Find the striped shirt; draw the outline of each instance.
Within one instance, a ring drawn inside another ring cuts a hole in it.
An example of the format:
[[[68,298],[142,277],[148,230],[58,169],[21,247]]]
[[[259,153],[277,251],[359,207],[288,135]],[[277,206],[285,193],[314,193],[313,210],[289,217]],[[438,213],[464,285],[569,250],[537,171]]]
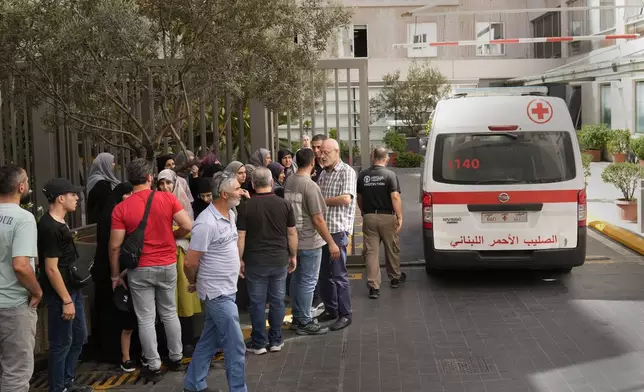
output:
[[[338,233],[343,232],[352,233],[354,224],[356,203],[356,187],[357,183],[355,169],[340,160],[332,170],[323,170],[320,174],[318,181],[324,199],[344,195],[350,195],[352,199],[349,204],[340,206],[328,206],[324,216],[330,233]]]

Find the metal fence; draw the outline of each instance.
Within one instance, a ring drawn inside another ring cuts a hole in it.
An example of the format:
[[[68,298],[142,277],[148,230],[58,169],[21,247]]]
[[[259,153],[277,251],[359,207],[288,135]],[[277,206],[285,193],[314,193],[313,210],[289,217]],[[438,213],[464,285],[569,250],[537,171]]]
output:
[[[224,164],[234,159],[246,161],[249,153],[261,147],[271,149],[275,159],[279,148],[296,147],[303,134],[313,135],[319,133],[330,135],[335,130],[335,136],[348,153],[345,157],[354,166],[367,165],[369,161],[369,98],[367,72],[367,59],[331,59],[319,61],[318,70],[303,73],[303,77],[313,78],[315,73],[323,73],[321,91],[310,90],[302,97],[299,110],[267,110],[265,106],[256,101],[244,102],[232,100],[229,96],[214,93],[210,96],[202,95],[193,105],[193,115],[184,120],[178,128],[189,149],[202,156],[212,147]],[[123,135],[109,137],[78,131],[61,122],[55,125],[45,121],[46,106],[30,107],[25,98],[14,95],[14,85],[19,82],[8,75],[0,75],[0,163],[12,163],[24,167],[30,175],[35,205],[46,207],[46,200],[41,190],[46,182],[53,177],[66,177],[76,184],[84,184],[93,159],[98,153],[108,151],[116,156],[117,174],[124,178],[124,168],[134,155],[129,149],[117,146],[124,144]],[[145,100],[145,94],[141,94],[140,99],[132,102],[132,111],[138,120],[147,127],[154,119],[154,102]],[[75,228],[84,225],[85,196],[79,210],[70,217],[70,225]],[[160,152],[179,151],[172,139],[165,139]],[[224,148],[220,151],[220,144],[208,141],[222,140]],[[244,131],[234,133],[234,128]],[[209,122],[206,116],[211,113]],[[361,161],[355,162],[358,155]]]

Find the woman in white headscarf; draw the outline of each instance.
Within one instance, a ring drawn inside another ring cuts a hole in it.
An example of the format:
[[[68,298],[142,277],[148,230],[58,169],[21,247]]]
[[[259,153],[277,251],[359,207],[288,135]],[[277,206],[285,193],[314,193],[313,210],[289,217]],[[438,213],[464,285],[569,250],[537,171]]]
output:
[[[202,313],[201,304],[196,292],[192,293],[188,291],[189,284],[184,271],[184,264],[185,256],[188,250],[190,237],[189,235],[184,239],[176,239],[177,251],[177,285],[176,296],[177,310],[182,329],[182,341],[184,345],[184,356],[187,352],[191,353],[194,347],[193,318],[194,314]],[[193,210],[189,196],[190,192],[186,181],[180,177],[171,169],[165,169],[158,174],[157,181],[157,187],[158,191],[165,191],[173,193],[188,214],[193,220]]]
[[[93,161],[88,174],[86,190],[88,215],[87,216],[88,224],[97,223],[102,211],[106,205],[108,199],[113,189],[121,182],[114,174],[115,158],[112,154],[105,152],[99,154]]]

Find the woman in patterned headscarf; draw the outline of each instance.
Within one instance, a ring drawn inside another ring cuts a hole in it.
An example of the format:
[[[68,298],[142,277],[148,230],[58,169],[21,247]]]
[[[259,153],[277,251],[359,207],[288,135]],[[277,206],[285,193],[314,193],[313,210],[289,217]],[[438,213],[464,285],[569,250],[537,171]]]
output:
[[[189,284],[183,268],[185,257],[189,247],[189,235],[184,239],[176,239],[177,251],[177,309],[182,329],[182,341],[184,345],[184,353],[191,352],[194,348],[193,315],[202,312],[201,304],[196,292],[192,293],[188,291]],[[188,196],[190,191],[185,180],[180,177],[171,169],[167,169],[160,172],[158,175],[157,187],[159,191],[165,191],[173,193],[183,207],[193,220],[193,212],[191,201]]]

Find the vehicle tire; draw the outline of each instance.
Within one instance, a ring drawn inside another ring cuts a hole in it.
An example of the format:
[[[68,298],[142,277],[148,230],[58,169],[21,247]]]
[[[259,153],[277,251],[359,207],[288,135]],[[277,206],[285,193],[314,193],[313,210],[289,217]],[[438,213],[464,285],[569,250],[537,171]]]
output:
[[[573,268],[574,267],[567,267],[563,268],[558,268],[553,270],[554,273],[559,274],[570,274]]]

